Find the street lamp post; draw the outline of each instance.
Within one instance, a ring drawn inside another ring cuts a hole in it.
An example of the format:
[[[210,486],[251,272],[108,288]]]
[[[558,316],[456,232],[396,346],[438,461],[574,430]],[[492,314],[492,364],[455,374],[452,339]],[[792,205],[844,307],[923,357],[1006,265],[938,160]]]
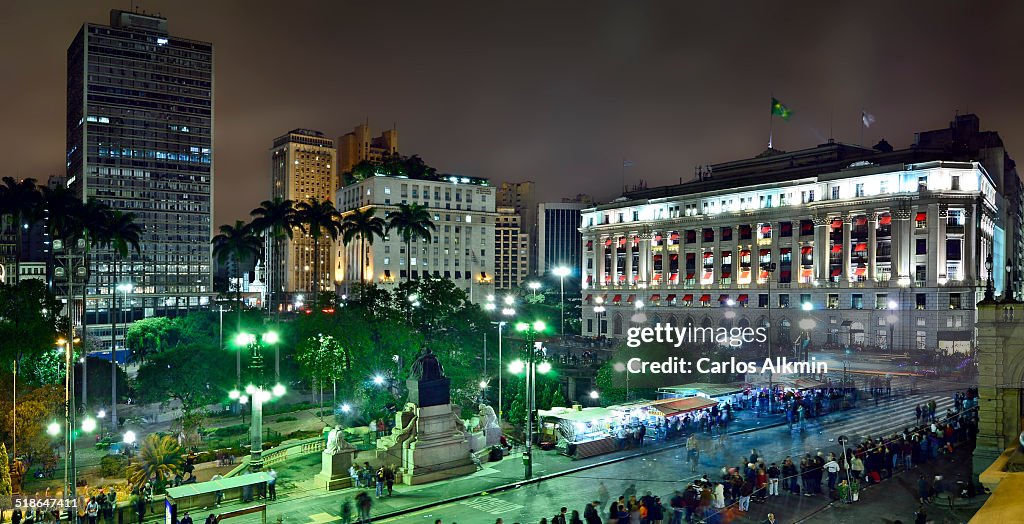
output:
[[[282,395],[286,392],[284,386],[277,384],[267,391],[264,384],[262,348],[263,344],[277,345],[279,339],[276,332],[268,331],[258,338],[255,334],[239,333],[236,337],[236,344],[250,348],[251,358],[249,366],[252,382],[245,387],[245,395],[241,395],[236,389],[229,394],[233,398],[237,398],[242,404],[251,399],[252,407],[250,434],[251,442],[249,471],[254,472],[261,471],[263,466],[262,451],[263,444],[262,427],[262,404]]]
[[[532,295],[536,297],[537,290],[541,287],[541,283],[537,281],[532,281],[528,283],[528,288],[532,291]]]
[[[116,306],[117,298],[117,292],[121,292],[124,298],[133,291],[133,284],[129,282],[118,284],[115,288],[113,299],[116,313],[111,315],[112,324],[111,339],[111,422],[112,431],[116,433],[118,429],[117,402],[117,356],[116,352],[117,330],[117,316],[122,313],[121,308]],[[124,301],[122,298],[122,306]]]
[[[602,296],[597,296],[593,299],[597,305],[594,306],[593,311],[595,314],[597,322],[597,337],[601,339],[602,333],[602,317],[606,310],[603,304],[604,300]]]
[[[545,331],[546,325],[541,321],[536,321],[532,323],[521,322],[516,324],[516,330],[526,336],[527,361],[526,365],[520,360],[513,361],[509,367],[509,371],[515,374],[525,370],[527,401],[527,430],[526,447],[523,458],[525,471],[524,475],[527,480],[532,478],[532,447],[534,426],[533,421],[536,408],[536,373],[546,374],[551,368],[550,364],[545,361],[536,366],[535,359],[536,348],[535,343],[537,334]]]
[[[762,270],[767,273],[766,286],[768,298],[767,307],[767,321],[768,325],[767,344],[767,357],[771,362],[771,303],[772,299],[771,294],[771,278],[777,267],[776,263],[770,262],[761,265]],[[769,386],[768,409],[769,416],[773,413],[773,399],[774,395],[773,384],[773,373],[769,369]]]
[[[499,421],[503,420],[503,379],[501,370],[503,363],[503,342],[502,331],[503,327],[507,325],[507,321],[491,321],[491,324],[497,326],[498,330],[498,350],[499,354],[498,373],[498,417]],[[516,314],[514,307],[515,300],[513,296],[509,295],[504,298],[505,305],[501,310],[501,314],[506,317],[510,317]],[[485,310],[490,311],[495,311],[496,307],[493,295],[488,297],[489,302],[485,303]]]
[[[553,273],[560,278],[560,336],[564,336],[564,278],[570,274],[570,269],[564,266],[561,266],[554,268]]]

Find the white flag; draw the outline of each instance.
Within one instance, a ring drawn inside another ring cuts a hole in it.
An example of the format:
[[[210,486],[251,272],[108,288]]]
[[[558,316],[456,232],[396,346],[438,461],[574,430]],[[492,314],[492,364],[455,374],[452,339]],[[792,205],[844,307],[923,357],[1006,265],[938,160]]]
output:
[[[875,118],[872,114],[865,112],[867,111],[862,111],[862,122],[864,127],[869,127],[875,122]]]

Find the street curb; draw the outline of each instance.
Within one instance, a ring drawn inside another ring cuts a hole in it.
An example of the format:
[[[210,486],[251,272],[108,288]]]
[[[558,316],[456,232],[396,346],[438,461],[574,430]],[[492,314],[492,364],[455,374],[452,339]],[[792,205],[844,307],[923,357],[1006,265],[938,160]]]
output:
[[[501,485],[495,488],[477,491],[403,509],[372,517],[371,522],[384,520],[431,508],[436,506],[453,503],[483,495],[504,492],[524,486],[598,467],[616,463],[635,458],[686,446],[686,441],[673,444],[632,454],[561,471],[517,482]],[[786,425],[785,421],[741,430],[727,433],[731,436],[743,434]]]

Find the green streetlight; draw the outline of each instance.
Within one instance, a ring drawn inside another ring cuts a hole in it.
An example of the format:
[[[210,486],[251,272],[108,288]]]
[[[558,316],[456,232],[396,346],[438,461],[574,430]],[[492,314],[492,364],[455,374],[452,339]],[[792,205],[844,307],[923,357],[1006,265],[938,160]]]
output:
[[[536,351],[535,340],[538,333],[543,333],[547,328],[543,321],[537,320],[532,323],[526,322],[516,322],[516,330],[525,334],[528,357],[525,364],[520,360],[513,361],[509,366],[509,371],[515,374],[525,371],[526,389],[528,398],[527,433],[526,449],[523,457],[526,479],[530,479],[532,475],[532,457],[533,425],[534,414],[536,410],[536,373],[546,374],[552,370],[549,362],[541,362],[538,366],[534,361]]]
[[[267,331],[258,336],[251,333],[241,332],[236,335],[235,342],[239,347],[248,347],[251,353],[250,370],[250,379],[254,380],[244,388],[245,394],[241,394],[236,388],[229,392],[229,398],[236,400],[243,405],[251,401],[252,407],[252,414],[250,423],[251,455],[249,468],[251,472],[257,472],[261,470],[263,465],[262,452],[263,443],[262,414],[262,404],[282,395],[286,392],[284,385],[278,384],[267,390],[264,382],[262,349],[264,345],[276,345],[280,340],[278,334],[273,331]],[[240,383],[240,350],[236,363],[238,375],[238,383]]]

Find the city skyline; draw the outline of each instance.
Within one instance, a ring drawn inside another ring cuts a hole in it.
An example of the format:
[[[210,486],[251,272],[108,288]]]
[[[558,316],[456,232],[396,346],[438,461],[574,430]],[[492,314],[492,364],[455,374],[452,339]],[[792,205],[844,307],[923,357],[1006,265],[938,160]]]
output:
[[[266,145],[284,129],[309,127],[337,137],[367,119],[375,132],[396,126],[403,133],[402,153],[419,155],[442,171],[489,178],[493,183],[537,179],[542,201],[557,201],[596,177],[602,181],[587,189],[601,201],[618,193],[622,181],[654,186],[692,179],[694,166],[754,156],[767,146],[768,126],[763,110],[773,94],[794,111],[793,119],[773,126],[775,147],[789,151],[810,147],[833,137],[847,143],[860,143],[862,109],[877,117],[862,139],[867,146],[885,137],[897,148],[910,144],[915,129],[944,127],[957,111],[976,113],[1001,133],[1011,154],[1024,134],[1024,125],[1014,121],[1022,106],[1007,88],[1020,73],[1005,67],[1021,40],[1011,29],[1021,7],[984,11],[949,3],[926,11],[902,4],[881,12],[861,5],[829,10],[810,4],[754,7],[738,12],[707,12],[664,4],[579,10],[569,4],[545,9],[543,18],[528,9],[457,4],[389,7],[308,3],[324,14],[313,20],[305,8],[281,12],[264,3],[206,5],[198,17],[192,3],[144,2],[137,8],[167,16],[172,34],[215,44],[218,75],[214,157],[219,185],[238,189],[215,203],[215,223],[232,222],[268,196],[270,170]],[[9,43],[0,54],[13,80],[0,89],[0,97],[23,100],[10,109],[0,136],[21,151],[8,166],[10,176],[42,179],[63,172],[65,50],[75,30],[85,21],[104,23],[112,5],[67,3],[62,9],[15,2],[1,26]],[[300,69],[323,60],[323,53],[291,53],[288,42],[320,46],[346,67],[327,67],[317,82],[297,86],[288,75],[274,76],[258,65],[291,59]],[[963,36],[965,27],[986,27],[985,39]],[[352,73],[360,71],[375,82],[349,82]],[[371,53],[351,45],[352,40],[365,42]],[[810,24],[829,12],[831,22]],[[941,78],[942,89],[926,87]]]

